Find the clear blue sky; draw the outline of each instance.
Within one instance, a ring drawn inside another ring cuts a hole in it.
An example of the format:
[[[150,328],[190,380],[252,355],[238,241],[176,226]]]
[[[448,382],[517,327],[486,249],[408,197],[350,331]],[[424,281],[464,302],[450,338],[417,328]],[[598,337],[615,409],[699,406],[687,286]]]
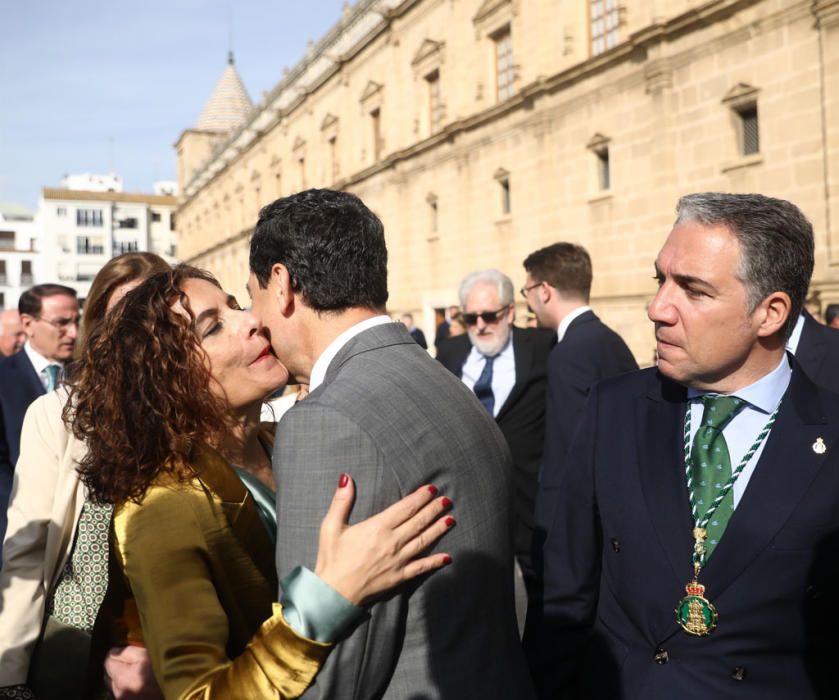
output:
[[[15,201],[35,209],[41,186],[57,186],[65,173],[114,171],[123,177],[126,191],[150,191],[154,180],[175,179],[174,143],[183,129],[193,125],[226,65],[229,17],[233,27],[233,45],[237,67],[254,103],[280,80],[284,66],[292,67],[303,56],[309,39],[319,40],[340,17],[343,0],[308,0],[297,2],[274,0],[145,0],[139,3],[122,0],[0,0],[0,201]]]

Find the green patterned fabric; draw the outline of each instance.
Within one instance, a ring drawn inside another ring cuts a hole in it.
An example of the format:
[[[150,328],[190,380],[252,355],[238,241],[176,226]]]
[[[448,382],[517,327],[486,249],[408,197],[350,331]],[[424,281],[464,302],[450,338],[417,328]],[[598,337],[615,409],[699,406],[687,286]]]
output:
[[[694,438],[691,451],[692,489],[699,518],[704,517],[716,497],[731,477],[732,473],[729,451],[722,431],[727,424],[744,406],[745,402],[737,397],[706,394],[702,399],[704,408],[701,425]],[[709,558],[722,536],[733,511],[733,491],[731,489],[718,506],[707,525],[708,536],[705,545],[706,551],[705,558]]]
[[[112,506],[88,501],[84,504],[80,517],[73,549],[52,595],[47,604],[47,613],[63,623],[91,633],[100,606],[104,598],[108,582],[108,551],[109,531],[112,514]]]

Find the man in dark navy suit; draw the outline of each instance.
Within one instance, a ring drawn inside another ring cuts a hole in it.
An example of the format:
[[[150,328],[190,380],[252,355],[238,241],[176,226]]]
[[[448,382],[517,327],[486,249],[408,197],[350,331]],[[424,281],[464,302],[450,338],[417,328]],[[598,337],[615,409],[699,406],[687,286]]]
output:
[[[814,382],[839,394],[839,329],[823,325],[814,319],[805,308],[801,314],[789,341],[787,347],[795,356],[802,369]]]
[[[542,472],[538,528],[544,528],[544,598],[540,624],[528,627],[528,647],[541,697],[787,700],[839,696],[833,665],[839,627],[839,396],[814,383],[784,348],[805,300],[814,260],[813,227],[792,203],[760,196],[706,193],[681,198],[676,223],[654,263],[659,289],[648,308],[657,339],[657,367],[604,381],[592,389],[586,412],[562,473]]]
[[[538,473],[541,463],[545,426],[544,418],[547,377],[546,367],[548,356],[555,342],[555,335],[543,329],[521,329],[515,327],[514,287],[509,277],[494,269],[474,273],[463,280],[459,292],[463,310],[462,317],[468,329],[467,334],[448,339],[438,349],[437,359],[473,391],[489,413],[493,416],[506,439],[512,453],[515,485],[514,506],[515,521],[514,546],[529,599],[533,594],[535,580],[531,554],[533,522]]]
[[[590,388],[603,379],[639,369],[638,365],[623,339],[598,318],[589,305],[592,271],[590,256],[582,246],[566,242],[559,242],[536,251],[528,256],[523,264],[527,274],[524,288],[520,290],[542,327],[556,331],[558,344],[551,352],[548,363],[548,384],[546,410],[546,429],[543,462],[551,461],[551,470],[561,470],[561,465],[583,413]]]
[[[74,289],[58,284],[35,285],[21,295],[18,305],[21,320],[27,339],[22,350],[0,361],[0,544],[6,528],[6,510],[11,490],[14,466],[20,451],[20,434],[24,416],[29,405],[40,395],[55,388],[61,378],[65,364],[72,358],[78,329],[79,307]]]

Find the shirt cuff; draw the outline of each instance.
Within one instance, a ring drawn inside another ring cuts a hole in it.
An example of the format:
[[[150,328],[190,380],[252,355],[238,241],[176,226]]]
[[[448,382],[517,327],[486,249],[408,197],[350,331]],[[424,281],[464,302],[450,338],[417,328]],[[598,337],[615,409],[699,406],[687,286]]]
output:
[[[355,627],[368,617],[368,613],[363,609],[351,603],[328,584],[307,568],[298,565],[281,581],[283,616],[289,626],[297,633],[306,638],[324,643],[333,643],[348,635]]]

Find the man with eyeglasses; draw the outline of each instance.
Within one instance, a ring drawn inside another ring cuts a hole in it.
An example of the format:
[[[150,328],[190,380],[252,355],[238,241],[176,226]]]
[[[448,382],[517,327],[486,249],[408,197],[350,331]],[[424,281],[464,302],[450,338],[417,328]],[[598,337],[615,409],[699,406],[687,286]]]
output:
[[[0,543],[6,527],[6,509],[11,489],[14,467],[20,451],[20,434],[24,416],[28,407],[38,396],[54,389],[61,380],[65,365],[73,357],[79,321],[79,306],[75,290],[59,284],[43,284],[34,286],[21,295],[18,305],[22,326],[27,338],[22,351],[0,361]]]
[[[470,274],[461,284],[459,295],[463,309],[462,318],[467,327],[467,333],[442,342],[436,358],[470,388],[484,407],[494,418],[506,439],[513,457],[515,491],[514,498],[515,527],[514,544],[517,559],[522,570],[529,600],[534,593],[535,578],[531,557],[531,546],[538,471],[541,464],[545,425],[544,419],[547,359],[555,340],[555,334],[542,329],[515,328],[514,287],[510,278],[497,270],[492,269]]]
[[[548,382],[546,412],[546,436],[543,460],[545,470],[561,471],[566,452],[583,413],[590,388],[598,381],[638,369],[636,361],[623,339],[598,318],[589,305],[592,271],[590,255],[582,246],[567,242],[558,242],[531,253],[523,262],[526,273],[525,285],[520,291],[542,327],[553,329],[557,335],[557,343],[548,360]]]

